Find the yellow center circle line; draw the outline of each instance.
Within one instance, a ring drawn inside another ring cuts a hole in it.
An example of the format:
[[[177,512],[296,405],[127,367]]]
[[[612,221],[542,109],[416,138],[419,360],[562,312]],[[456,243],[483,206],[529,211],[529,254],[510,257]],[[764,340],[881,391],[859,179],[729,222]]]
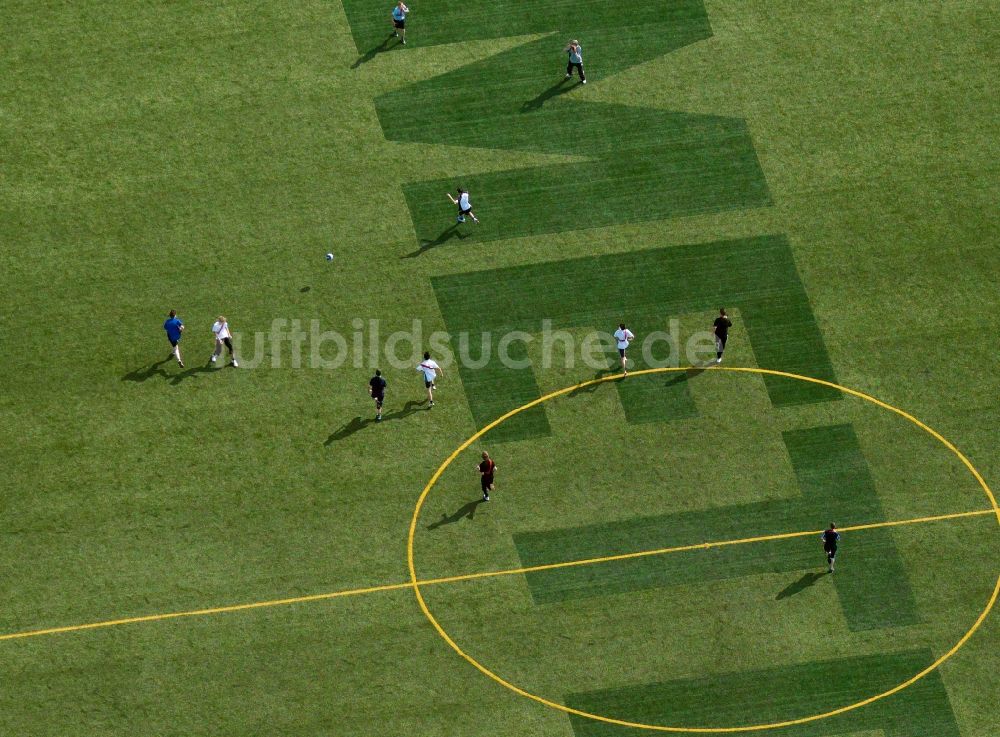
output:
[[[412,587],[420,609],[437,632],[456,653],[490,679],[519,695],[562,712],[614,725],[654,731],[680,733],[728,733],[769,730],[821,720],[863,707],[904,690],[935,670],[963,647],[986,619],[1000,595],[1000,575],[985,607],[967,632],[947,651],[923,670],[897,686],[854,703],[825,712],[784,721],[744,726],[720,727],[680,727],[633,722],[587,712],[555,702],[527,691],[501,677],[462,650],[435,618],[425,601],[421,589],[415,566],[414,545],[418,518],[424,502],[444,472],[459,455],[485,434],[512,417],[537,405],[579,389],[609,381],[628,380],[619,373],[587,381],[549,393],[510,411],[483,427],[458,446],[435,471],[417,500],[410,524],[407,543],[407,557]],[[894,413],[927,432],[955,455],[972,474],[988,498],[992,509],[1000,525],[1000,507],[989,485],[967,457],[953,444],[932,428],[905,411],[862,392],[829,381],[788,372],[760,368],[715,366],[706,370],[777,376],[822,385],[861,399]],[[668,372],[688,371],[691,367],[661,367],[630,372],[631,377]]]

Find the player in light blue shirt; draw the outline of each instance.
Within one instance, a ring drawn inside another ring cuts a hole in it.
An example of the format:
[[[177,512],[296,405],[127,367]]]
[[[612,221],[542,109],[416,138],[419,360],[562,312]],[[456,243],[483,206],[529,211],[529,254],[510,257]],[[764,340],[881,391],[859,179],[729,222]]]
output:
[[[179,343],[181,339],[184,326],[182,322],[177,316],[176,310],[171,310],[167,320],[162,324],[172,348],[170,356],[174,356],[182,369],[184,366],[179,349]]]
[[[582,84],[586,84],[586,79],[583,66],[582,51],[579,41],[574,39],[568,44],[564,50],[568,53],[568,63],[565,78],[569,79],[572,75],[573,70],[576,69],[580,77]]]
[[[405,23],[406,17],[410,10],[401,0],[392,10],[392,17],[395,37],[401,38],[401,43],[405,45]]]

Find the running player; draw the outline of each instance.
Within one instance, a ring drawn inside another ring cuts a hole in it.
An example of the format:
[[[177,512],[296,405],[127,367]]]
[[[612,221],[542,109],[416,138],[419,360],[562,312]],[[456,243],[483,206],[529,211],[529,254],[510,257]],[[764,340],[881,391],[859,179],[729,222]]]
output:
[[[567,79],[571,78],[573,70],[576,69],[579,75],[582,84],[586,84],[586,79],[583,67],[582,54],[582,48],[577,40],[571,40],[564,50],[568,55],[568,61],[565,78]]]
[[[497,469],[495,462],[490,457],[488,452],[482,452],[482,461],[478,464],[477,468],[481,476],[481,485],[484,501],[490,501],[489,492],[494,490],[494,475]]]
[[[446,194],[453,204],[457,205],[459,213],[457,217],[457,222],[461,223],[465,222],[465,216],[469,215],[472,219],[474,223],[479,224],[479,221],[472,211],[472,207],[469,198],[469,194],[461,188],[458,189],[459,196],[458,200],[452,196],[450,192]]]
[[[402,2],[398,2],[392,11],[392,15],[394,34],[397,38],[401,38],[401,44],[406,45],[405,34],[405,24],[406,16],[411,10]]]
[[[728,329],[732,327],[733,323],[728,317],[725,308],[720,308],[720,315],[714,321],[713,326],[717,355],[715,362],[717,364],[721,364],[728,336]]]
[[[430,353],[426,351],[423,355],[423,361],[418,365],[417,370],[423,373],[428,396],[429,406],[434,407],[434,403],[433,392],[436,387],[436,378],[439,373],[443,376],[444,372],[436,361],[430,358]]]
[[[387,384],[386,380],[382,376],[380,370],[376,370],[374,376],[369,383],[369,394],[375,402],[376,414],[375,422],[380,422],[382,419],[382,409],[384,401],[384,395]]]
[[[828,562],[828,572],[833,574],[835,566],[835,559],[837,551],[838,543],[841,537],[840,533],[837,531],[835,523],[831,522],[829,528],[823,532],[821,537]]]
[[[618,329],[614,334],[617,344],[617,348],[620,356],[623,375],[627,375],[627,364],[626,351],[631,341],[636,336],[629,330],[628,330],[625,323],[620,323]]]
[[[231,361],[231,365],[238,368],[238,363],[234,351],[231,332],[226,317],[220,315],[212,326],[211,329],[215,339],[215,348],[210,360],[211,363],[215,363],[219,355],[221,355],[223,346],[227,348]]]
[[[180,367],[184,368],[179,348],[179,343],[181,339],[184,326],[182,322],[177,316],[176,310],[170,310],[168,318],[164,323],[163,327],[166,332],[168,340],[172,347],[170,355],[175,357]]]

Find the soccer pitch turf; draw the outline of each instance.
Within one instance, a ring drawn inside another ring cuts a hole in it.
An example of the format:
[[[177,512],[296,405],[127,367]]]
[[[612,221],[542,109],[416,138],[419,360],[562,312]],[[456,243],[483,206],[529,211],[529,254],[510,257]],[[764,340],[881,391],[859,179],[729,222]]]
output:
[[[8,2],[0,13],[0,457],[0,736],[251,735],[591,737],[679,732],[797,737],[995,737],[1000,734],[1000,623],[994,610],[1000,553],[996,443],[1000,404],[991,322],[999,307],[996,35],[1000,14],[994,3],[634,0],[413,0],[405,47],[389,34],[391,2]],[[722,367],[654,370],[666,347],[629,351],[635,373],[622,380],[613,350],[595,368],[570,352],[625,319],[640,342],[661,332],[685,342],[707,329],[723,304],[735,322]],[[461,350],[459,335],[473,335],[470,360],[446,367],[431,411],[415,362],[370,357],[397,333],[396,352]],[[223,312],[236,332],[240,369],[209,365],[212,320]],[[168,358],[162,323],[171,307],[185,320],[184,369]],[[836,574],[828,575],[818,533],[833,519],[843,530]],[[366,383],[377,366],[389,382],[383,423],[375,424]],[[497,490],[485,504],[474,467],[484,449],[498,462]],[[564,80],[567,39],[581,40],[588,84]],[[458,224],[446,193],[468,188],[481,224]],[[481,355],[481,334],[521,337],[500,354]]]

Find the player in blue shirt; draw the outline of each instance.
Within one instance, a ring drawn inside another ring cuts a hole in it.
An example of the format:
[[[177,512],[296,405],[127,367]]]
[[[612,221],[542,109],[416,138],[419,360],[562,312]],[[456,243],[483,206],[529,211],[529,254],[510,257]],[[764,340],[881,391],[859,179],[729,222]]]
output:
[[[179,348],[179,343],[181,339],[184,328],[182,321],[178,318],[175,310],[170,310],[168,319],[164,322],[163,327],[166,332],[169,341],[172,347],[171,356],[175,357],[180,367],[184,368]]]
[[[405,24],[406,16],[411,10],[402,2],[398,2],[392,11],[392,17],[395,37],[401,38],[401,43],[405,45]]]
[[[836,526],[832,521],[829,527],[821,536],[828,561],[828,572],[833,574],[838,543],[841,537],[839,532],[836,530]]]

